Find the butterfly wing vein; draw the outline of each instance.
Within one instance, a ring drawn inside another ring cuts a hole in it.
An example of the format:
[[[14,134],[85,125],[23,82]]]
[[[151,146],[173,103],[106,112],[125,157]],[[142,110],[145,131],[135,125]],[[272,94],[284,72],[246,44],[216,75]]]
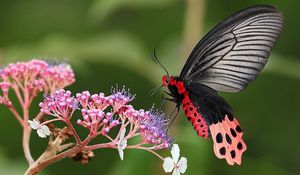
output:
[[[188,59],[187,63],[181,73],[180,77],[189,81],[204,84],[218,91],[233,92],[237,92],[243,89],[252,82],[261,71],[267,62],[272,47],[283,29],[283,17],[281,13],[273,9],[266,13],[267,12],[262,13],[258,12],[234,21],[229,24],[225,22],[222,26],[217,26],[218,31],[213,29],[213,35],[208,38],[206,37],[198,43]]]

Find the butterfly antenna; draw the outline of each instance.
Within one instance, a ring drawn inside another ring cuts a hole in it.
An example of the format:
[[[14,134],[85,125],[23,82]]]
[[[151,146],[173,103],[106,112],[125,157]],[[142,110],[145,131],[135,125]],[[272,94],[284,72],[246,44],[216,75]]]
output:
[[[148,92],[148,95],[152,96],[154,94],[164,86],[162,84],[161,86],[154,88]]]
[[[156,50],[154,49],[152,58],[154,62],[160,66],[166,73],[169,77],[169,74],[167,70],[163,64],[159,61],[156,54]]]

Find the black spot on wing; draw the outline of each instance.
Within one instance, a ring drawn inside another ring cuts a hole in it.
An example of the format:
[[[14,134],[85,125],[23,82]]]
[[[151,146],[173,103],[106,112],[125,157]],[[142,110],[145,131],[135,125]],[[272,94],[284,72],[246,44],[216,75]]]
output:
[[[222,148],[221,147],[219,151],[221,155],[225,155],[226,153],[226,149],[227,148],[223,147]]]
[[[230,151],[231,158],[235,158],[236,157],[236,153],[233,149],[232,151]]]
[[[235,120],[234,119],[233,115],[229,114],[227,114],[228,119],[231,121]]]
[[[237,135],[235,131],[233,130],[235,129],[230,128],[231,135],[234,137],[238,136]]]
[[[226,136],[226,140],[228,144],[232,144],[232,141],[229,135],[227,133]]]
[[[242,132],[242,130],[239,125],[237,126],[236,126],[235,130],[240,133]]]
[[[216,142],[218,143],[222,143],[223,142],[223,138],[221,133],[218,133],[216,136]]]
[[[237,148],[240,150],[242,150],[243,146],[241,142],[240,142],[237,144]]]

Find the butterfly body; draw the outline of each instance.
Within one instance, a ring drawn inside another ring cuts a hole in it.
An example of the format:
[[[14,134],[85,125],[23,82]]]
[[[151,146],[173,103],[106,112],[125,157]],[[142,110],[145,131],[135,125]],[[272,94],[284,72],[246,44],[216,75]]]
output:
[[[179,76],[172,76],[166,75],[162,77],[162,84],[169,89],[171,95],[178,108],[181,104],[185,115],[192,125],[199,136],[206,138],[212,137],[213,143],[214,154],[221,159],[225,159],[229,165],[240,164],[243,152],[248,149],[242,137],[243,133],[238,121],[234,116],[231,107],[222,97],[218,95],[218,91],[229,92],[239,92],[250,84],[258,75],[266,64],[272,48],[283,29],[284,23],[284,19],[282,13],[272,6],[264,5],[259,5],[244,9],[232,15],[217,25],[200,40],[191,53],[186,62]]]
[[[201,113],[191,100],[189,96],[189,93],[186,88],[185,82],[179,79],[179,77],[168,77],[164,76],[163,78],[164,84],[169,87],[168,88],[170,91],[172,95],[173,93],[175,103],[179,104],[177,106],[182,105],[182,108],[185,113],[185,115],[192,125],[199,136],[206,138],[210,137],[209,136],[209,132],[207,123],[203,117]],[[168,82],[165,80],[169,78]]]

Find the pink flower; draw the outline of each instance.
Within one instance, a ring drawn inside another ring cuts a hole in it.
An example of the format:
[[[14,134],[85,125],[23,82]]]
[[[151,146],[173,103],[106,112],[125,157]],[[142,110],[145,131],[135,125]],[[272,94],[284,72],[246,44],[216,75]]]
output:
[[[115,104],[115,97],[113,97],[114,94],[109,96],[105,96],[104,93],[95,94],[91,95],[89,91],[84,91],[76,94],[76,98],[81,105],[82,108],[81,111],[83,119],[84,120],[80,119],[77,120],[77,124],[89,129],[93,134],[98,132],[103,134],[107,134],[111,129],[120,124],[119,117],[121,116],[116,115],[116,117],[113,115],[118,114],[113,105]],[[115,109],[114,110],[109,112],[105,112],[105,110],[110,106]],[[117,101],[121,102],[121,99]]]
[[[10,64],[6,67],[3,69],[3,73],[2,75],[3,79],[11,77],[12,78],[18,81],[21,81],[25,79],[35,79],[35,78],[41,71],[45,69],[48,65],[45,61],[39,60],[35,60],[35,59],[28,62],[18,62],[14,64]]]
[[[50,96],[45,96],[45,97],[44,101],[39,104],[40,108],[41,108],[41,112],[57,117],[60,117],[67,118],[72,116],[74,111],[78,108],[78,103],[77,99],[73,97],[70,91],[66,91],[63,89],[59,89],[61,90],[56,90],[54,93],[49,95]]]
[[[102,132],[103,134],[107,134],[109,131],[120,123],[118,119],[114,119],[112,118],[112,114],[109,112],[106,113],[100,109],[86,109],[84,108],[80,110],[83,118],[83,120],[79,119],[77,120],[77,124],[78,124],[86,128],[87,128],[94,134],[98,132]]]
[[[53,90],[63,88],[75,82],[75,75],[69,64],[62,63],[60,64],[50,64],[47,68],[42,71],[41,72],[41,77],[44,79],[48,86],[50,90],[51,91],[55,91]]]
[[[10,87],[10,83],[6,82],[0,82],[0,88],[2,91],[2,95],[0,95],[0,104],[3,104],[9,107],[13,104],[12,103],[9,98],[8,96],[8,92]]]
[[[0,82],[0,89],[2,90],[3,94],[7,94],[9,90],[10,86],[10,83],[3,81],[5,82]]]
[[[102,93],[90,95],[90,92],[86,91],[84,91],[80,93],[75,94],[77,99],[80,103],[83,108],[94,109],[99,109],[104,110],[110,105],[109,102],[109,98],[104,95],[104,93]]]
[[[10,64],[2,69],[1,69],[0,73],[0,77],[5,81],[9,82],[15,86],[17,86],[21,89],[25,88],[29,92],[32,97],[36,96],[39,92],[44,91],[47,93],[52,92],[57,89],[61,89],[68,85],[72,84],[75,80],[73,71],[69,65],[64,63],[65,64],[55,64],[55,65],[47,63],[46,61],[33,59],[33,60],[26,62],[18,62],[14,64]]]
[[[26,86],[28,90],[32,96],[36,96],[39,92],[41,92],[45,89],[46,85],[46,84],[44,79],[38,79],[28,82]]]
[[[89,105],[94,107],[98,109],[104,110],[110,105],[109,102],[109,97],[107,97],[103,94],[105,93],[100,93],[98,94],[93,94],[91,97],[91,101],[90,99]]]
[[[90,99],[90,92],[88,91],[84,91],[81,93],[77,93],[76,96],[77,99],[83,107],[87,107],[85,106],[89,105]]]

